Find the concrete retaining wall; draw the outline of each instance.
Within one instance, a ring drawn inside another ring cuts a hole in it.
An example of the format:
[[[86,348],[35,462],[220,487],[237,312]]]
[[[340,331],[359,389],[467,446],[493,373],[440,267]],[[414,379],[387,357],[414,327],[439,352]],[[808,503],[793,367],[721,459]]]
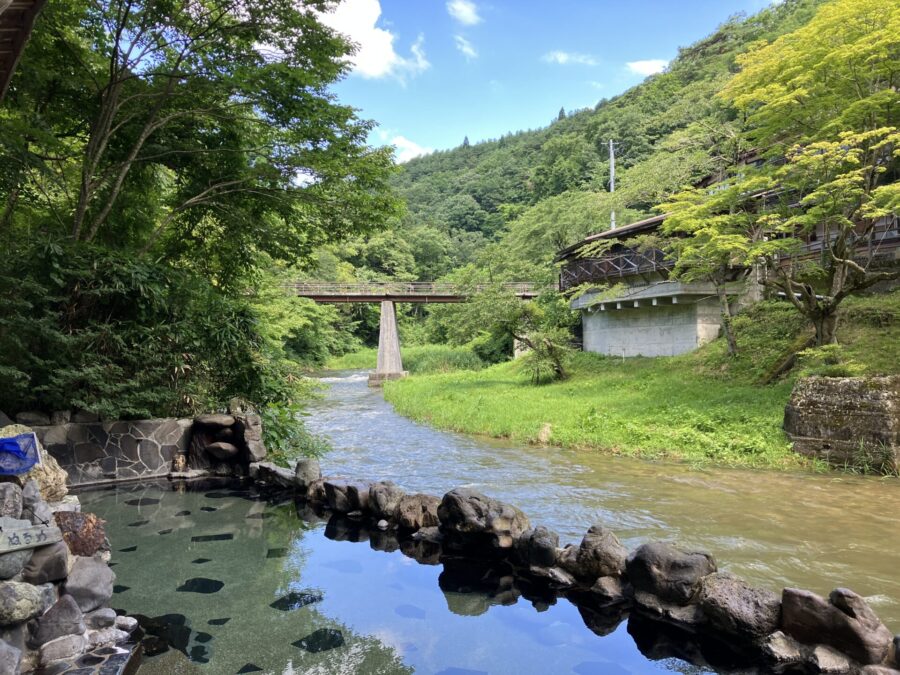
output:
[[[69,475],[69,484],[74,485],[99,481],[164,476],[171,472],[174,456],[186,453],[190,440],[193,420],[167,418],[146,420],[64,424],[32,427],[43,445]]]

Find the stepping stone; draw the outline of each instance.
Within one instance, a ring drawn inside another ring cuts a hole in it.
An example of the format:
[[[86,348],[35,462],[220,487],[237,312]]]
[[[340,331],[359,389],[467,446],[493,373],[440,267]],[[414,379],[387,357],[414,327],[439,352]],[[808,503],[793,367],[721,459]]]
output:
[[[136,545],[128,547],[120,549],[118,550],[121,552],[132,552],[136,551],[138,547]]]
[[[128,527],[137,527],[145,525],[149,523],[151,521],[147,520],[139,520],[128,524]]]
[[[211,559],[203,558],[199,558],[192,561],[193,564],[203,564],[211,561]]]
[[[308,592],[291,592],[275,601],[268,606],[281,611],[290,611],[298,609],[310,604],[314,604],[323,600],[322,594],[314,591]]]
[[[212,625],[219,626],[224,625],[230,621],[230,617],[223,618],[213,619],[208,620],[208,625]]]
[[[176,517],[188,516],[191,515],[191,511],[187,510],[183,510],[176,513],[173,515]]]
[[[224,534],[206,535],[195,536],[191,538],[191,542],[198,542],[221,541],[232,540],[235,536],[231,533],[222,533]]]
[[[160,503],[160,499],[154,498],[139,498],[125,501],[125,505],[136,506],[146,506],[158,504]]]
[[[263,672],[263,669],[259,667],[252,663],[246,663],[238,672],[237,670],[237,675],[244,675],[250,673]]]
[[[287,548],[275,548],[273,549],[268,549],[266,557],[267,559],[278,558],[283,558],[287,556],[289,549]]]
[[[206,578],[193,578],[188,580],[175,590],[179,592],[188,592],[206,594],[210,594],[218,592],[225,585],[222,581]]]
[[[306,651],[312,653],[318,653],[341,647],[344,643],[344,639],[341,631],[334,629],[324,628],[315,631],[309,635],[291,644]]]

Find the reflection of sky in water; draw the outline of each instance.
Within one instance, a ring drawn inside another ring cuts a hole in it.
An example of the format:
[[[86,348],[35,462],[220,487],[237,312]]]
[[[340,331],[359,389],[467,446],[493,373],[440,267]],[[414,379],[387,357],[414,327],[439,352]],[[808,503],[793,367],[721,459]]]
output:
[[[723,469],[695,470],[688,466],[620,458],[597,452],[530,447],[439,431],[397,415],[378,390],[368,388],[365,373],[340,371],[322,379],[329,386],[323,399],[310,406],[309,427],[329,437],[336,449],[322,460],[323,473],[363,479],[392,480],[405,489],[439,495],[465,484],[520,507],[533,521],[558,531],[563,542],[577,542],[589,526],[598,520],[614,530],[629,548],[651,539],[675,541],[712,552],[723,567],[757,584],[777,591],[786,586],[800,586],[825,594],[842,585],[864,594],[895,633],[900,625],[900,547],[884,544],[897,540],[897,515],[900,511],[900,480],[833,474],[818,475]]]
[[[293,505],[269,506],[223,488],[183,493],[165,491],[156,487],[122,487],[118,490],[81,493],[84,507],[107,519],[118,586],[129,588],[114,595],[112,606],[149,616],[182,615],[185,628],[176,629],[185,651],[201,662],[204,673],[233,673],[252,664],[268,673],[441,673],[445,675],[543,673],[654,673],[685,669],[683,662],[649,662],[641,655],[623,623],[610,635],[600,638],[586,626],[577,609],[564,599],[539,612],[524,597],[508,607],[486,594],[442,592],[438,580],[442,565],[423,565],[397,551],[389,553],[372,549],[369,544],[326,539],[324,523],[312,524],[299,519]],[[341,631],[344,645],[312,654],[294,644],[314,634],[333,635],[333,629]],[[291,611],[281,611],[269,606],[280,598],[319,597],[324,599]],[[214,592],[192,593],[175,590],[186,585]],[[233,539],[215,539],[219,534],[232,534]],[[154,673],[152,659],[144,672]],[[213,583],[187,582],[201,578]]]

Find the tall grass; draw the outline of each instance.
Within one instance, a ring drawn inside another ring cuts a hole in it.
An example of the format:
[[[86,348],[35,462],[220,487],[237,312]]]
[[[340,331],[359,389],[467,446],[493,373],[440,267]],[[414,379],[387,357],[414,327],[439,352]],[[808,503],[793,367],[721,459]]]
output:
[[[464,370],[478,370],[485,367],[485,363],[469,349],[462,347],[454,347],[443,345],[420,345],[401,348],[404,368],[412,374],[423,374],[446,373]],[[351,369],[375,369],[377,359],[377,349],[370,348],[333,359],[326,364],[327,368],[336,370]]]

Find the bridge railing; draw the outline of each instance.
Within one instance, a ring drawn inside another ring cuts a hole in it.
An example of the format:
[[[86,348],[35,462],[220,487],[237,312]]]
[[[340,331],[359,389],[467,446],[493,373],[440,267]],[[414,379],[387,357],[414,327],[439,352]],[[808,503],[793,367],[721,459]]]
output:
[[[305,296],[444,296],[452,297],[465,296],[494,287],[487,285],[466,286],[445,282],[364,282],[360,283],[326,282],[297,282],[286,285],[298,295]],[[505,283],[501,285],[504,290],[520,295],[537,295],[539,289],[532,283]]]

